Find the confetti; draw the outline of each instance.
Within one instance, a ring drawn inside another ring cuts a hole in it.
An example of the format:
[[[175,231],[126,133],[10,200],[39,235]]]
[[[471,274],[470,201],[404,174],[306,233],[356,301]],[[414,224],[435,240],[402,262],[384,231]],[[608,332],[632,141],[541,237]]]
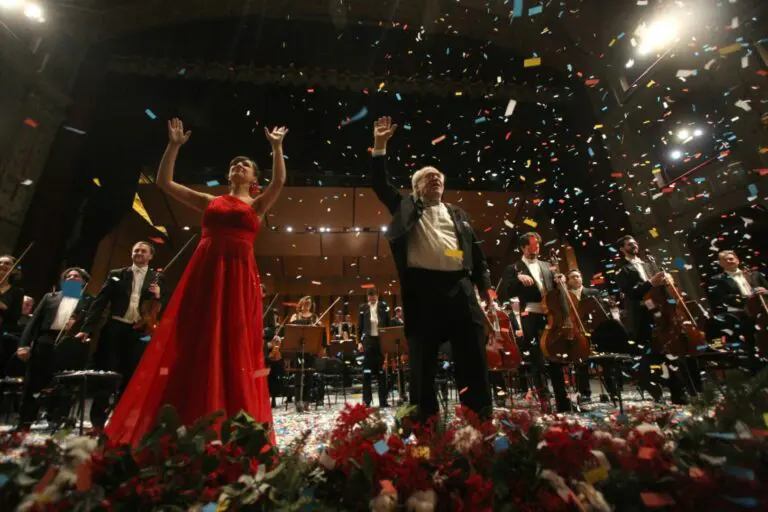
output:
[[[85,135],[87,131],[81,130],[70,126],[64,125],[62,127],[63,129],[79,135]]]
[[[524,66],[525,68],[532,67],[536,67],[540,65],[541,63],[541,58],[539,57],[532,57],[534,58],[529,58],[524,60]]]
[[[458,249],[453,249],[449,248],[444,250],[444,255],[450,257],[450,258],[461,259],[463,258],[463,251],[462,251]]]
[[[446,135],[442,135],[436,138],[431,141],[431,144],[434,145],[438,144],[446,139]]]
[[[517,102],[516,100],[512,99],[510,99],[507,105],[504,115],[506,117],[508,117],[512,115],[516,106]]]
[[[24,125],[34,128],[38,128],[38,124],[35,120],[30,118],[26,118],[23,122]]]
[[[523,223],[533,228],[536,228],[538,224],[537,222],[532,219],[528,218],[527,218],[525,219],[524,219]]]
[[[149,118],[153,120],[157,119],[157,118],[156,114],[152,113],[154,112],[148,108],[144,111]]]
[[[659,236],[659,234],[656,228],[652,228],[649,230],[649,234],[650,234],[652,238],[658,238]]]

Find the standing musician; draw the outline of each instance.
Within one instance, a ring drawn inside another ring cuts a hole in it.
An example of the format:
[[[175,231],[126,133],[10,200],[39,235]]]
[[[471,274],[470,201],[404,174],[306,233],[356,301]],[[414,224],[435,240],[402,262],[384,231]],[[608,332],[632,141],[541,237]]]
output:
[[[63,336],[70,336],[78,331],[92,302],[92,297],[88,295],[77,297],[64,296],[61,290],[44,295],[34,312],[22,335],[19,348],[16,354],[22,360],[29,361],[25,378],[20,413],[20,428],[29,428],[37,418],[39,405],[36,395],[51,384],[54,374],[60,363],[60,354],[56,354],[56,345]],[[77,282],[83,287],[91,278],[83,268],[72,267],[64,271],[61,276],[62,282]],[[52,426],[60,421],[66,413],[65,409],[69,404],[59,402],[48,411],[48,423]],[[83,366],[87,358],[87,346],[85,352],[82,360]],[[68,368],[74,370],[82,368]]]
[[[6,367],[16,351],[19,343],[18,335],[20,330],[19,323],[21,319],[24,297],[24,290],[19,286],[20,274],[16,258],[10,255],[1,255],[0,260],[0,378],[5,377]]]
[[[652,372],[652,365],[662,365],[665,361],[665,356],[653,349],[651,342],[653,333],[654,317],[644,299],[645,295],[654,287],[666,286],[669,282],[669,276],[664,272],[652,273],[650,265],[639,258],[639,245],[632,235],[625,235],[618,239],[617,245],[624,257],[616,276],[618,286],[624,297],[624,309],[626,310],[627,332],[643,352],[640,362],[639,373],[639,383],[657,402],[662,396],[662,390],[660,386],[661,372]],[[667,381],[673,403],[682,404],[687,403],[685,388],[678,369],[671,368],[667,365],[670,371]]]
[[[379,300],[377,288],[371,288],[366,291],[367,302],[361,305],[358,320],[358,331],[360,335],[360,340],[358,344],[358,351],[364,353],[363,366],[363,400],[367,407],[372,404],[372,378],[376,377],[378,387],[379,407],[389,407],[387,400],[388,392],[386,375],[387,369],[382,370],[383,358],[379,341],[379,328],[390,326],[389,307],[387,303]]]
[[[530,352],[530,361],[533,368],[533,383],[540,393],[543,402],[550,394],[544,377],[545,371],[545,363],[540,344],[541,336],[547,324],[547,317],[542,303],[547,294],[556,288],[556,276],[549,264],[538,260],[542,236],[535,232],[529,232],[520,236],[519,246],[523,253],[521,260],[507,267],[505,271],[506,294],[508,298],[517,297],[520,303],[522,327],[524,339],[520,350]],[[549,375],[554,393],[558,412],[568,412],[571,408],[571,403],[567,396],[562,364],[551,361],[549,365]]]
[[[729,343],[743,343],[749,351],[749,367],[752,372],[757,372],[762,366],[756,356],[756,339],[755,319],[747,313],[748,300],[762,295],[768,301],[768,281],[764,275],[759,272],[739,268],[740,260],[733,250],[725,250],[718,253],[718,262],[724,271],[712,277],[709,286],[710,301],[716,313],[715,319],[722,324],[722,329],[726,336]],[[765,358],[768,354],[760,354]],[[767,314],[763,310],[760,314]]]
[[[281,384],[285,368],[284,361],[280,349],[280,341],[276,331],[277,327],[277,318],[278,314],[276,309],[267,305],[263,315],[263,335],[265,366],[270,368],[270,372],[268,376],[268,385],[270,393],[272,408],[276,407],[276,397],[283,392]],[[268,304],[266,300],[267,293],[266,287],[262,282],[261,286],[262,300],[263,304]]]
[[[412,176],[413,194],[403,195],[389,180],[386,167],[387,143],[397,129],[388,116],[374,122],[374,146],[372,154],[372,184],[375,194],[393,216],[386,233],[401,282],[405,328],[410,354],[410,403],[417,407],[419,420],[425,420],[438,412],[438,404],[434,386],[438,362],[438,348],[446,339],[451,341],[456,373],[456,381],[461,403],[482,416],[492,413],[485,349],[484,316],[475,297],[473,285],[477,286],[482,297],[490,303],[493,293],[486,261],[466,213],[458,207],[442,202],[445,176],[433,167],[423,167]]]
[[[159,285],[154,284],[158,274],[148,266],[154,255],[154,246],[147,241],[140,241],[133,245],[131,257],[133,264],[128,267],[110,270],[97,296],[90,306],[84,323],[76,337],[84,342],[88,342],[100,323],[103,313],[108,305],[111,315],[101,331],[95,354],[95,369],[120,373],[122,377],[121,393],[126,387],[140,360],[146,345],[142,340],[144,333],[134,327],[141,319],[140,311],[143,302],[154,299],[160,299],[161,293]],[[94,397],[90,414],[91,422],[95,428],[104,428],[108,413],[109,394],[101,393]]]

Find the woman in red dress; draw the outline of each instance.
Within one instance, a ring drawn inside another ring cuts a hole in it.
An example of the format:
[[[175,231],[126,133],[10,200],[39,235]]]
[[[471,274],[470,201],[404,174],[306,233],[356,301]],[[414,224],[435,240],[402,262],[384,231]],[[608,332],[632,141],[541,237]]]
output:
[[[174,119],[168,122],[169,141],[158,170],[156,183],[165,192],[194,209],[203,212],[201,239],[127,388],[121,398],[105,430],[111,440],[136,445],[154,424],[160,408],[167,403],[174,406],[184,424],[191,424],[201,417],[220,410],[231,416],[243,410],[259,422],[273,424],[262,344],[262,301],[259,276],[253,252],[253,245],[264,215],[278,198],[286,179],[282,142],[288,130],[283,127],[265,131],[273,156],[273,180],[260,196],[252,197],[250,191],[256,184],[256,164],[246,157],[236,157],[230,163],[228,179],[230,185],[229,194],[217,197],[190,189],[173,180],[174,165],[179,149],[189,139],[191,132],[185,132],[181,120]]]

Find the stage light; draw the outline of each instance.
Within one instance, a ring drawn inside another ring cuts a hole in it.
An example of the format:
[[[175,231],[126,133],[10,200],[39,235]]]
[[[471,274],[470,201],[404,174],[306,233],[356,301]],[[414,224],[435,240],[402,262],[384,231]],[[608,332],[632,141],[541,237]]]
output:
[[[381,229],[382,232],[387,232],[387,228],[388,230],[387,226],[382,226]]]
[[[291,226],[287,226],[286,229],[287,232],[293,232],[293,228]]]
[[[690,134],[688,130],[686,129],[682,129],[677,133],[677,137],[681,140],[685,140],[689,138]]]
[[[190,227],[188,226],[184,226],[183,229],[185,231],[189,231],[190,229]]]
[[[24,14],[30,19],[37,22],[41,23],[45,21],[44,16],[43,9],[39,5],[35,4],[27,4],[24,9]]]
[[[683,154],[682,151],[678,150],[674,150],[670,153],[670,157],[674,160],[677,160],[681,158]]]
[[[361,228],[359,227],[354,227],[354,231],[356,232],[360,232],[361,230]]]
[[[671,17],[664,17],[656,20],[649,25],[643,24],[638,27],[636,34],[640,41],[638,48],[638,54],[644,55],[666,49],[677,37],[678,30],[678,26],[675,20]]]
[[[21,4],[21,0],[0,0],[0,7],[7,8],[13,8],[17,7]]]
[[[699,137],[699,136],[703,135],[703,130],[701,129],[696,129],[693,134],[695,137]]]

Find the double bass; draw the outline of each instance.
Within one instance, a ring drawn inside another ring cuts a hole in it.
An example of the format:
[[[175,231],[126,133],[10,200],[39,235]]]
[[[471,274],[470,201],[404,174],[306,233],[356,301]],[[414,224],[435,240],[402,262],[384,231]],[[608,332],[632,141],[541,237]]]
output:
[[[506,313],[493,307],[489,307],[486,316],[491,328],[486,345],[486,350],[489,370],[513,370],[518,368],[522,362],[522,356],[515,339],[513,326],[509,317]]]
[[[579,301],[573,294],[569,293],[564,280],[555,277],[555,288],[546,294],[542,301],[543,309],[547,317],[547,325],[541,337],[540,344],[543,355],[553,362],[562,363],[571,363],[588,358],[592,352],[588,333],[579,314]],[[558,259],[553,249],[551,253],[551,263],[556,270],[559,266]]]
[[[644,296],[645,303],[653,305],[650,310],[654,317],[653,333],[651,341],[651,346],[655,351],[681,357],[697,353],[697,347],[707,344],[705,332],[697,326],[697,322],[670,276],[666,285],[653,287]],[[666,271],[657,265],[655,259],[650,255],[646,255],[653,274]]]

